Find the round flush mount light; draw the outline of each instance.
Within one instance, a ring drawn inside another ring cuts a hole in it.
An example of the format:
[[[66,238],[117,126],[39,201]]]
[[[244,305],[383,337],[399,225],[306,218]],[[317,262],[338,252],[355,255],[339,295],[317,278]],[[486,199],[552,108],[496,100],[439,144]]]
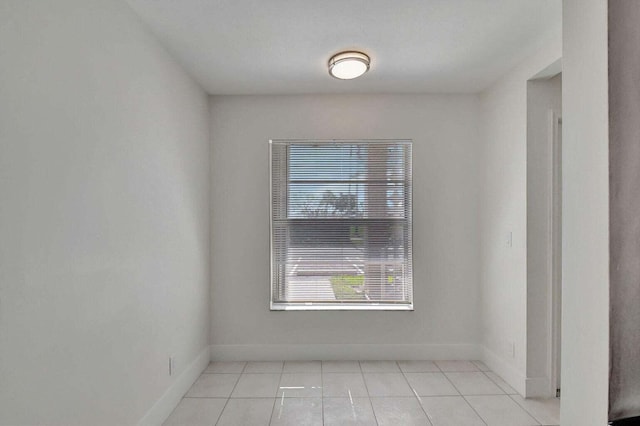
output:
[[[347,80],[356,78],[362,75],[369,70],[370,64],[370,60],[369,56],[361,52],[353,51],[344,51],[346,52],[341,52],[331,57],[328,63],[329,71],[330,75],[338,79]]]

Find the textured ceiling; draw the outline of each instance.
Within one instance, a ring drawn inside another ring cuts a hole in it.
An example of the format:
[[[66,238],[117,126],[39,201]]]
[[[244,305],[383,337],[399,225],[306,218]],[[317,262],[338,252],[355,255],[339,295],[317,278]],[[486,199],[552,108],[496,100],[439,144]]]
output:
[[[210,94],[375,93],[464,93],[481,91],[544,43],[561,36],[561,0],[219,0],[126,0],[169,50]],[[332,54],[347,49],[361,50],[372,57],[371,70],[359,79],[348,81],[333,80],[327,73],[327,61]]]

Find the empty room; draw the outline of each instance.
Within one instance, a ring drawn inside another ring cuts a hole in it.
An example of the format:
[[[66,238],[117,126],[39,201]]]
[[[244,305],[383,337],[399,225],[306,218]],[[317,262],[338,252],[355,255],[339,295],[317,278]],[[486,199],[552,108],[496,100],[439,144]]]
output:
[[[640,4],[633,0],[326,0],[0,0],[0,426],[37,425],[268,425],[585,426],[630,425],[640,421],[640,317],[639,134]]]

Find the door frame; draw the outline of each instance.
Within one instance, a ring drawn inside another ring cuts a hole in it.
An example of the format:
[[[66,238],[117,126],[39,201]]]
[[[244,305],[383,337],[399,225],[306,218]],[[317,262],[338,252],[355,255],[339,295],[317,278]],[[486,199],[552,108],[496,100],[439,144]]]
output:
[[[548,139],[550,156],[549,173],[549,232],[547,256],[549,276],[548,303],[549,345],[548,343],[549,390],[550,394],[558,396],[561,383],[561,327],[562,265],[562,120],[562,116],[552,110],[548,110]]]

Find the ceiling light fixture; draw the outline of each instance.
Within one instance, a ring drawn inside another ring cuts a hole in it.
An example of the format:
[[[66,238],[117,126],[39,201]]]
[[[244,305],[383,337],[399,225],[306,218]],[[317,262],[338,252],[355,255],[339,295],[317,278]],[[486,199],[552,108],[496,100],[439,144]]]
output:
[[[330,75],[338,79],[347,80],[356,78],[362,75],[369,70],[370,64],[370,60],[369,56],[361,52],[353,51],[345,51],[332,56],[329,60],[328,65]]]

